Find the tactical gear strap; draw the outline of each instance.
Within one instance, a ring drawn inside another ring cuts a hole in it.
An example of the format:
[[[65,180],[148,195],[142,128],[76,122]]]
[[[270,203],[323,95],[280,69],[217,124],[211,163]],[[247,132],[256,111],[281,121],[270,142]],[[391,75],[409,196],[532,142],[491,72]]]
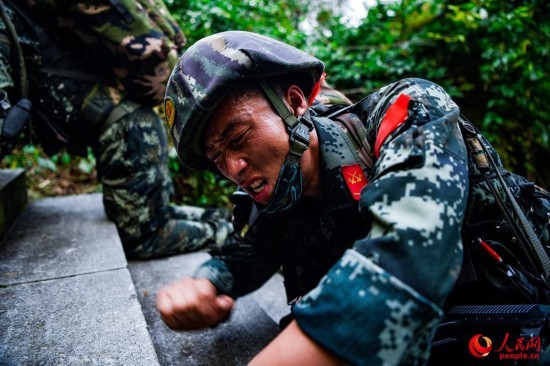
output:
[[[272,197],[266,206],[260,210],[264,214],[272,214],[285,211],[292,207],[300,198],[302,191],[302,177],[300,165],[300,160],[303,154],[308,148],[310,143],[309,132],[313,130],[313,124],[306,111],[306,115],[296,118],[293,113],[284,103],[267,82],[263,80],[257,80],[260,86],[279,115],[283,120],[287,126],[289,136],[290,150],[280,171],[279,176]]]
[[[88,123],[95,128],[98,134],[102,134],[110,125],[119,120],[126,115],[132,113],[140,107],[140,104],[124,98],[119,104],[115,104],[108,94],[97,84],[87,96],[83,104],[81,113]]]
[[[293,157],[298,159],[297,163],[299,166],[299,161],[304,152],[308,149],[310,141],[309,138],[309,133],[313,128],[313,123],[307,118],[303,116],[298,116],[297,123],[289,132],[290,149],[289,154]]]
[[[356,115],[362,120],[366,111],[366,116],[368,116],[370,111],[373,97],[374,94],[370,94],[357,102],[346,107],[340,108],[326,116],[325,117],[332,120],[341,115],[348,113],[352,113]]]
[[[290,129],[294,128],[298,122],[292,111],[287,107],[281,99],[275,92],[271,86],[264,80],[257,80],[260,86],[278,113]]]
[[[110,125],[118,121],[125,116],[132,113],[141,106],[137,103],[129,100],[125,100],[117,105],[112,109],[104,123],[101,126],[100,130],[100,134],[104,132]]]
[[[111,85],[112,83],[107,79],[94,74],[75,70],[70,70],[58,67],[47,66],[43,66],[39,68],[40,72],[53,75],[74,79],[83,81],[88,82],[94,84]]]
[[[476,146],[480,146],[488,163],[480,164],[478,166],[483,172],[499,206],[505,217],[509,221],[520,241],[525,247],[525,251],[530,254],[530,260],[535,267],[542,271],[543,282],[547,284],[550,279],[550,260],[545,250],[511,192],[499,171],[498,167],[491,155],[480,134],[471,123],[464,118],[459,119],[463,132],[470,137],[479,140]],[[492,169],[502,187],[507,199],[512,206],[514,212],[510,212],[505,206],[500,197],[489,176]],[[479,155],[479,151],[474,151],[476,160],[479,163],[480,159]],[[511,217],[515,214],[520,224],[514,224],[516,221]],[[472,147],[470,142],[470,148]]]
[[[5,6],[2,0],[0,0],[0,10],[2,18],[7,28],[10,37],[12,41],[15,48],[17,63],[17,68],[19,79],[18,85],[19,87],[19,98],[26,98],[28,95],[28,91],[27,76],[25,62],[17,33],[13,24],[7,13]]]
[[[99,85],[95,85],[86,97],[82,105],[81,114],[88,123],[96,128],[98,128],[103,125],[115,106],[111,98],[103,91]]]

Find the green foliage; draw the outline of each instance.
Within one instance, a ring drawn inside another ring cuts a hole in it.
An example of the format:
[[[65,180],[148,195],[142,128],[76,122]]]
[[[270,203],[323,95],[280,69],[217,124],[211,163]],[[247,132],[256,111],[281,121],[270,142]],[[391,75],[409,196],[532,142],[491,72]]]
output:
[[[528,155],[527,164],[533,157],[528,145],[534,144],[549,147],[550,131],[548,124],[550,117],[550,109],[546,97],[550,91],[548,46],[550,39],[550,27],[547,18],[548,7],[534,2],[518,6],[502,3],[487,17],[484,27],[488,35],[480,41],[482,63],[480,67],[480,75],[484,89],[491,97],[487,102],[487,112],[483,119],[483,127],[493,133],[494,139],[504,146],[508,145],[512,149],[507,149],[507,158],[517,165],[518,159],[513,155],[516,149],[524,150]],[[500,129],[513,133],[514,138],[510,139],[508,134],[500,134]]]
[[[550,93],[550,61],[549,57],[550,25],[550,2],[543,0],[472,0],[411,0],[381,1],[369,9],[365,18],[351,23],[348,16],[359,12],[350,8],[350,0],[285,0],[278,2],[262,0],[164,0],[182,27],[190,45],[202,37],[225,30],[243,30],[257,32],[274,37],[310,52],[326,63],[329,82],[355,100],[392,81],[411,76],[433,80],[443,86],[459,104],[463,114],[481,128],[501,153],[507,167],[550,188],[550,171],[545,164],[550,155],[550,104],[546,100]],[[228,205],[228,196],[235,188],[233,184],[210,173],[183,172],[173,152],[170,158],[170,170],[174,178],[178,202],[206,206]],[[29,167],[47,172],[59,171],[62,164],[76,164],[77,172],[93,170],[94,163],[91,159],[77,160],[62,154],[53,158],[44,157],[32,147],[25,147],[22,155],[9,157],[7,165]]]
[[[181,1],[173,0],[166,0],[167,5],[174,16],[182,26],[190,44],[204,37],[214,33],[230,30],[238,30],[258,32],[267,35],[298,45],[302,45],[307,37],[297,29],[300,23],[306,14],[308,8],[304,6],[310,1],[290,0],[275,2],[267,0],[214,0],[210,1],[202,0],[197,1],[185,0]]]
[[[443,86],[459,104],[464,115],[480,127],[501,153],[507,167],[550,187],[550,178],[545,171],[545,158],[550,157],[550,104],[545,100],[550,93],[550,65],[548,44],[550,40],[550,3],[545,0],[511,1],[483,0],[466,1],[458,0],[434,0],[428,1],[408,0],[380,2],[368,10],[368,15],[355,26],[345,19],[353,12],[347,1],[329,2],[322,0],[289,0],[281,2],[272,2],[252,0],[238,1],[205,0],[182,2],[171,0],[168,4],[180,21],[191,43],[204,36],[220,31],[234,29],[253,31],[272,36],[302,48],[326,62],[329,82],[355,100],[390,82],[406,77],[422,77],[436,82]]]
[[[526,1],[421,1],[404,0],[390,3],[381,3],[369,10],[367,18],[357,27],[350,28],[337,17],[330,18],[321,26],[331,33],[331,37],[314,37],[327,32],[318,32],[313,35],[314,53],[326,62],[331,82],[355,99],[391,81],[410,76],[420,77],[432,80],[445,87],[461,107],[462,113],[480,127],[501,153],[508,168],[550,187],[545,161],[550,152],[550,104],[545,100],[550,92],[550,65],[548,45],[550,40],[549,2],[540,0]]]
[[[2,168],[7,168],[11,169],[20,168],[28,169],[33,168],[37,173],[45,171],[56,172],[60,170],[67,169],[74,165],[82,174],[90,174],[94,172],[96,162],[94,156],[90,148],[86,157],[75,157],[64,151],[51,156],[46,155],[39,146],[29,145],[23,145],[20,149],[15,149],[13,153],[6,156],[1,163]]]
[[[28,169],[34,167],[37,171],[41,171],[45,169],[55,172],[57,169],[56,165],[53,160],[44,156],[40,149],[33,145],[26,145],[22,147],[21,151],[16,150],[11,154],[6,156],[2,162],[2,167],[11,169],[20,168]]]
[[[185,204],[206,207],[230,207],[231,204],[229,200],[230,195],[236,190],[236,186],[230,181],[221,177],[222,176],[209,172],[203,172],[189,171],[182,167],[177,157],[176,151],[172,149],[169,160],[169,168],[173,180],[176,193],[175,201],[179,204]]]

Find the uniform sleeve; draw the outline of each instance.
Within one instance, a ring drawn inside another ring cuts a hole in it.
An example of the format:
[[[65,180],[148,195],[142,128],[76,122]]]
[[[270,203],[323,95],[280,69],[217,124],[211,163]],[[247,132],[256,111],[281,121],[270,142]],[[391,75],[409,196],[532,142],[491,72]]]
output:
[[[372,135],[370,139],[375,147],[376,160],[369,184],[362,190],[359,204],[361,213],[370,229],[367,236],[357,241],[330,270],[317,287],[305,296],[293,309],[298,325],[314,340],[351,364],[376,365],[413,364],[427,359],[430,341],[442,314],[441,307],[458,277],[462,259],[461,227],[467,199],[468,175],[466,161],[466,151],[457,126],[459,108],[439,86],[421,79],[407,79],[382,89],[366,124]]]
[[[212,259],[203,264],[196,272],[194,277],[206,278],[211,281],[220,293],[226,294],[234,298],[240,297],[257,289],[262,285],[281,267],[282,263],[279,251],[275,249],[278,238],[274,229],[272,220],[268,218],[258,218],[250,228],[247,224],[251,205],[251,201],[244,205],[236,205],[233,214],[234,233],[229,236],[220,250],[211,253]]]

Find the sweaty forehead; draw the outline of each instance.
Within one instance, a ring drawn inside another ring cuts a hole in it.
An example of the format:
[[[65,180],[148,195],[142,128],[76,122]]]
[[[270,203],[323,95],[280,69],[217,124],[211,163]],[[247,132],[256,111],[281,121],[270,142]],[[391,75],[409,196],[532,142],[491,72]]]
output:
[[[226,140],[239,125],[239,122],[235,120],[228,120],[227,122],[214,124],[211,129],[212,130],[207,129],[204,143],[206,152],[213,148],[218,144]]]
[[[206,125],[205,132],[203,136],[203,143],[206,149],[210,148],[230,132],[231,129],[235,128],[236,123],[235,119],[230,119],[235,108],[236,104],[233,99],[234,99],[230,92],[218,105],[212,113]]]
[[[208,149],[213,145],[221,141],[240,125],[243,119],[256,111],[268,103],[260,89],[255,87],[245,88],[234,88],[221,102],[220,102],[211,115],[207,123],[203,139],[204,146]]]

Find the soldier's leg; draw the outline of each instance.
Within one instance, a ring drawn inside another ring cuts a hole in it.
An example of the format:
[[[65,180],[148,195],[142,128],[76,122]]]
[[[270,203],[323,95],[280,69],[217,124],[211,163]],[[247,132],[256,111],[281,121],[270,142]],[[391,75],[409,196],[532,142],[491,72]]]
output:
[[[223,217],[212,217],[211,210],[189,207],[174,207],[169,202],[174,188],[167,168],[168,151],[166,135],[161,119],[151,108],[141,107],[112,123],[100,134],[98,143],[94,150],[97,160],[98,178],[103,186],[103,199],[107,215],[115,222],[126,253],[131,258],[149,258],[207,249],[221,245],[225,239],[231,226]]]

